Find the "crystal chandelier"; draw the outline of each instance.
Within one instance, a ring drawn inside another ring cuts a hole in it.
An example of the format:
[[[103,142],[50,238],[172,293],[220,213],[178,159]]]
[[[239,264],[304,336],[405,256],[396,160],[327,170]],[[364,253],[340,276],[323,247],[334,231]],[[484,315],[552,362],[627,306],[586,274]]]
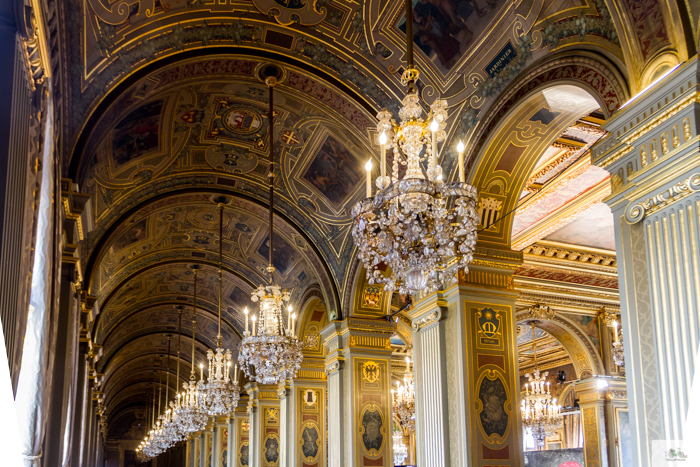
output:
[[[403,442],[403,437],[400,431],[397,430],[393,432],[392,438],[393,444],[392,448],[393,448],[394,465],[404,465],[405,460],[408,455],[408,448]]]
[[[204,387],[203,376],[197,384],[195,374],[195,363],[196,321],[197,274],[199,265],[193,265],[192,268],[194,272],[194,294],[193,317],[192,357],[192,365],[190,377],[190,381],[183,384],[184,392],[178,394],[174,409],[175,417],[179,431],[183,437],[188,434],[203,430],[207,424],[208,416],[204,408],[200,405],[199,396],[199,391]]]
[[[410,431],[415,431],[415,396],[414,375],[410,368],[410,358],[406,356],[406,369],[404,375],[404,384],[402,385],[399,383],[396,391],[392,390],[393,400],[393,407],[394,411],[400,419],[400,423],[403,428]]]
[[[376,179],[377,193],[372,198],[371,177],[371,159],[367,165],[366,199],[359,201],[352,209],[353,224],[352,235],[364,265],[369,283],[383,283],[387,291],[397,290],[403,294],[426,289],[437,290],[446,273],[462,268],[468,273],[468,264],[472,262],[477,238],[476,228],[479,223],[477,208],[477,194],[474,187],[465,183],[463,156],[464,144],[460,141],[457,149],[459,154],[459,182],[444,183],[442,170],[437,161],[437,144],[446,138],[447,101],[438,98],[430,106],[430,112],[425,120],[416,85],[419,73],[413,66],[413,21],[406,21],[408,67],[402,76],[402,84],[408,88],[399,115],[401,123],[397,124],[388,110],[379,111],[377,128],[381,150],[380,177]],[[386,148],[393,149],[393,164],[391,176],[386,175]],[[412,0],[406,0],[406,18],[412,18]],[[390,266],[392,275],[386,278],[382,272],[384,264]],[[399,165],[405,166],[405,174],[400,178]],[[427,160],[427,171],[420,164]]]
[[[208,381],[199,392],[199,401],[202,408],[211,416],[225,415],[234,412],[240,398],[240,391],[237,379],[237,364],[234,369],[234,378],[232,382],[229,375],[232,361],[231,351],[222,349],[221,321],[222,291],[223,280],[222,275],[223,222],[223,211],[227,198],[221,197],[218,204],[220,221],[219,226],[219,294],[218,323],[217,348],[215,354],[210,348],[207,353],[208,361]]]
[[[613,321],[614,335],[614,341],[612,345],[612,354],[613,360],[616,366],[620,367],[624,367],[625,362],[624,357],[624,349],[622,331],[621,327],[618,332],[619,322],[616,320]]]
[[[180,441],[180,436],[176,425],[173,420],[172,413],[172,409],[168,408],[161,416],[162,418],[161,423],[162,439],[166,450]],[[171,336],[168,334],[168,349],[166,371],[166,405],[169,400],[169,388],[170,352]]]
[[[550,390],[550,383],[545,381],[549,372],[540,373],[537,364],[537,360],[535,336],[535,322],[531,322],[533,345],[533,351],[535,367],[533,375],[525,374],[530,382],[525,384],[525,394],[523,398],[521,408],[524,427],[531,431],[539,448],[544,447],[546,437],[553,436],[556,430],[562,423],[561,405],[557,405],[557,399],[552,397]]]
[[[302,351],[303,345],[294,333],[296,314],[292,315],[292,306],[288,306],[287,325],[285,329],[283,318],[283,305],[291,300],[289,292],[282,289],[274,283],[273,250],[274,163],[273,138],[273,90],[277,80],[278,68],[268,67],[265,71],[267,76],[265,82],[269,88],[269,132],[270,140],[269,171],[268,176],[270,193],[269,216],[269,264],[267,268],[270,285],[265,286],[261,285],[252,293],[251,300],[260,303],[259,324],[256,330],[256,317],[252,316],[252,333],[248,329],[248,309],[244,309],[246,330],[239,351],[238,361],[246,374],[262,384],[273,384],[295,378],[303,357]]]
[[[186,433],[181,433],[178,421],[178,404],[174,401],[169,401],[170,409],[166,412],[167,416],[167,423],[165,424],[163,429],[167,440],[173,445],[185,439]],[[179,312],[178,338],[177,365],[177,369],[175,386],[179,385],[180,377],[181,338],[182,320],[182,306],[178,306]],[[176,400],[179,400],[180,395],[176,393]]]

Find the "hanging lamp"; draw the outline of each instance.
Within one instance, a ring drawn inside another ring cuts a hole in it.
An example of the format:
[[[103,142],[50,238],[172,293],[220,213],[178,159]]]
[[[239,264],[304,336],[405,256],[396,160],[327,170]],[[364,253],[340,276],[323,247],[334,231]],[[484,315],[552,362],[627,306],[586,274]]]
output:
[[[372,197],[371,178],[372,164],[370,160],[366,166],[367,172],[366,198],[358,202],[352,209],[352,234],[370,284],[383,283],[386,291],[397,290],[403,294],[427,289],[431,291],[437,290],[443,282],[446,274],[463,267],[468,272],[468,264],[472,262],[477,238],[476,229],[480,221],[477,209],[477,193],[474,187],[465,182],[463,154],[465,148],[461,140],[457,148],[459,156],[459,182],[444,183],[442,170],[437,161],[438,143],[446,139],[447,101],[437,98],[430,106],[430,111],[425,120],[416,84],[419,74],[413,63],[413,27],[412,0],[406,0],[407,68],[401,79],[407,90],[399,114],[400,124],[395,121],[390,111],[384,109],[378,113],[377,131],[381,148],[380,177],[376,178],[377,193]],[[393,165],[391,175],[386,174],[386,149],[393,149]],[[385,266],[390,266],[391,275],[384,276]],[[405,174],[400,178],[400,166],[405,166]]]
[[[560,412],[561,406],[557,404],[557,399],[552,397],[550,390],[550,383],[546,381],[547,371],[540,373],[537,361],[535,327],[536,321],[531,321],[531,325],[533,344],[533,352],[535,368],[532,375],[528,372],[526,376],[529,382],[525,384],[525,394],[523,398],[521,408],[523,424],[533,435],[539,448],[544,447],[546,437],[552,436],[556,433],[556,429],[562,424],[563,417]]]
[[[235,365],[233,375],[233,382],[230,378],[230,373],[232,361],[232,355],[230,350],[224,350],[222,344],[221,326],[222,314],[222,295],[223,277],[222,272],[223,266],[222,262],[223,234],[223,213],[227,198],[223,197],[218,199],[219,215],[219,283],[218,324],[217,347],[214,353],[210,348],[207,353],[208,361],[208,381],[199,392],[199,399],[201,407],[211,416],[227,415],[235,411],[240,397],[240,391],[237,379],[237,365]]]
[[[291,305],[288,309],[288,316],[286,328],[283,317],[284,304],[289,302],[291,294],[274,283],[273,248],[274,170],[274,134],[273,109],[274,87],[281,72],[277,67],[269,66],[264,69],[265,82],[269,89],[269,144],[270,148],[268,177],[269,183],[269,258],[267,270],[269,277],[269,286],[260,285],[252,294],[251,301],[260,303],[257,330],[255,316],[252,317],[252,331],[248,331],[248,316],[247,307],[244,312],[246,317],[246,328],[243,340],[240,346],[238,360],[245,374],[262,384],[276,384],[282,381],[295,378],[303,357],[302,351],[303,345],[297,338],[294,331],[296,314],[292,315]]]
[[[183,393],[178,395],[176,418],[180,433],[184,436],[204,429],[208,420],[208,415],[201,406],[199,400],[199,391],[204,385],[203,376],[197,384],[195,373],[195,359],[196,325],[197,287],[197,271],[200,269],[198,265],[193,265],[192,268],[194,272],[194,293],[193,316],[192,325],[193,325],[192,348],[192,364],[189,382],[183,383]]]

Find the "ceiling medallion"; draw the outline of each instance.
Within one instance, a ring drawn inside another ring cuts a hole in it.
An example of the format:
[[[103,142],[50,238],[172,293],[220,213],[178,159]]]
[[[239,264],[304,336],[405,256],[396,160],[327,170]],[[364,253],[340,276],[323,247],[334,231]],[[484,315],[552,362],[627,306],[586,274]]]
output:
[[[476,228],[479,223],[477,208],[477,193],[474,187],[465,183],[463,154],[465,145],[460,141],[458,148],[459,158],[459,182],[444,183],[442,170],[437,161],[437,144],[446,138],[447,101],[438,98],[430,106],[430,112],[425,120],[416,85],[419,72],[413,67],[413,22],[407,21],[407,52],[408,66],[402,77],[402,83],[408,88],[399,113],[401,123],[397,124],[388,110],[379,111],[377,130],[380,136],[381,154],[380,177],[376,179],[377,193],[372,198],[371,175],[371,159],[367,164],[366,199],[359,201],[352,209],[352,235],[370,283],[383,283],[385,290],[406,293],[416,292],[428,288],[431,292],[438,289],[445,273],[461,268],[468,272],[468,264],[472,262],[477,238]],[[386,173],[386,148],[393,149],[393,164],[391,176]],[[412,17],[412,1],[406,0],[407,17]],[[385,264],[391,268],[391,275],[386,278],[382,272]],[[399,165],[405,166],[405,174],[400,178]],[[426,160],[426,169],[420,164]]]
[[[561,406],[557,404],[557,399],[552,397],[550,390],[550,383],[545,381],[549,372],[540,373],[537,363],[535,327],[536,321],[531,322],[533,349],[533,353],[535,368],[532,375],[526,373],[529,383],[525,383],[525,393],[522,400],[521,410],[524,427],[530,431],[535,439],[538,448],[545,447],[545,438],[554,435],[557,428],[562,425],[563,417],[560,412]]]
[[[303,345],[294,332],[296,316],[289,305],[286,326],[284,326],[283,313],[284,304],[289,302],[291,294],[274,283],[273,250],[274,166],[273,138],[270,138],[269,179],[270,196],[269,213],[269,260],[267,270],[269,277],[269,286],[260,285],[253,293],[250,300],[260,303],[258,325],[256,330],[256,317],[252,316],[252,331],[249,331],[247,307],[245,311],[245,330],[244,337],[239,349],[238,361],[246,374],[262,384],[273,384],[295,378],[303,357],[302,351]],[[280,72],[275,66],[268,66],[264,71],[265,81],[269,88],[269,100],[270,104],[269,121],[270,129],[269,134],[273,135],[273,90]]]
[[[219,301],[217,347],[215,352],[210,349],[207,351],[208,363],[208,380],[206,384],[202,384],[202,380],[198,385],[198,394],[201,407],[211,416],[227,415],[235,411],[240,397],[240,391],[237,379],[237,364],[234,368],[234,378],[231,382],[230,374],[232,359],[231,351],[222,347],[221,322],[222,293],[223,281],[222,270],[223,226],[223,215],[224,207],[230,200],[225,197],[221,197],[217,200],[219,209]]]

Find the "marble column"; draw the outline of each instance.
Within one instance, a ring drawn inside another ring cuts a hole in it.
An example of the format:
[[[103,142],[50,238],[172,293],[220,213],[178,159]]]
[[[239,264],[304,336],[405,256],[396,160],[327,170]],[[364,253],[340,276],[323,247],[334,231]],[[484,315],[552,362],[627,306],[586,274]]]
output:
[[[289,467],[326,467],[326,398],[327,391],[326,376],[323,366],[323,360],[306,358],[299,373],[299,377],[292,382],[288,398],[290,415],[289,422]]]
[[[199,444],[200,448],[199,451],[199,467],[208,467],[208,460],[210,452],[209,446],[209,442],[211,438],[211,433],[208,429],[199,433]]]
[[[233,414],[227,418],[226,426],[228,431],[228,435],[226,438],[226,449],[227,453],[226,460],[226,464],[228,467],[232,467],[236,465],[235,462],[236,441],[238,438],[238,432],[237,428],[236,418],[235,414]]]
[[[187,467],[196,467],[197,462],[196,455],[196,440],[194,436],[190,435],[187,440]]]
[[[625,361],[633,451],[633,465],[640,467],[651,467],[652,447],[657,440],[673,441],[676,448],[683,439],[700,337],[700,248],[700,141],[699,136],[700,92],[697,81],[698,61],[697,55],[635,98],[606,122],[603,127],[609,134],[592,148],[593,163],[611,173],[612,194],[604,201],[611,207],[614,219]]]
[[[461,272],[448,280],[443,290],[426,296],[414,296],[415,303],[410,312],[414,334],[414,367],[416,391],[416,438],[417,464],[422,467],[501,466],[517,467],[523,465],[519,403],[519,382],[514,304],[518,294],[513,289],[512,274],[523,260],[519,252],[477,248],[477,254],[468,274]]]
[[[393,466],[392,449],[390,375],[392,350],[390,343],[391,336],[395,331],[395,323],[378,320],[350,317],[342,321],[331,322],[321,332],[327,352],[325,363],[328,377],[329,467]]]
[[[248,441],[249,457],[249,467],[259,467],[260,451],[260,440],[259,436],[260,430],[260,410],[258,404],[258,398],[259,392],[257,382],[246,383],[245,388],[249,398],[247,409],[247,413],[249,418],[249,437]]]
[[[220,467],[221,465],[220,460],[219,439],[222,435],[222,431],[217,422],[215,418],[211,430],[211,434],[209,435],[211,438],[211,467]]]
[[[280,465],[291,467],[294,449],[294,445],[291,438],[293,430],[294,419],[292,395],[291,385],[291,381],[284,381],[279,384],[277,394],[280,402],[279,405],[279,459]]]

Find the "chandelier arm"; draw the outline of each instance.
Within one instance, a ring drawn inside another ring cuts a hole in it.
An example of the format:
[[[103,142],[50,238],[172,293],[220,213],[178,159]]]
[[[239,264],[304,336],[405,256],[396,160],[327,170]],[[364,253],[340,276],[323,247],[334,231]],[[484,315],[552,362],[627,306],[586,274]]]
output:
[[[223,219],[224,203],[220,203],[219,206],[220,211],[219,234],[219,270],[218,272],[219,276],[218,319],[218,329],[217,344],[220,349],[222,346],[221,324],[222,310],[222,287],[223,283],[222,278],[222,259],[223,237]]]

